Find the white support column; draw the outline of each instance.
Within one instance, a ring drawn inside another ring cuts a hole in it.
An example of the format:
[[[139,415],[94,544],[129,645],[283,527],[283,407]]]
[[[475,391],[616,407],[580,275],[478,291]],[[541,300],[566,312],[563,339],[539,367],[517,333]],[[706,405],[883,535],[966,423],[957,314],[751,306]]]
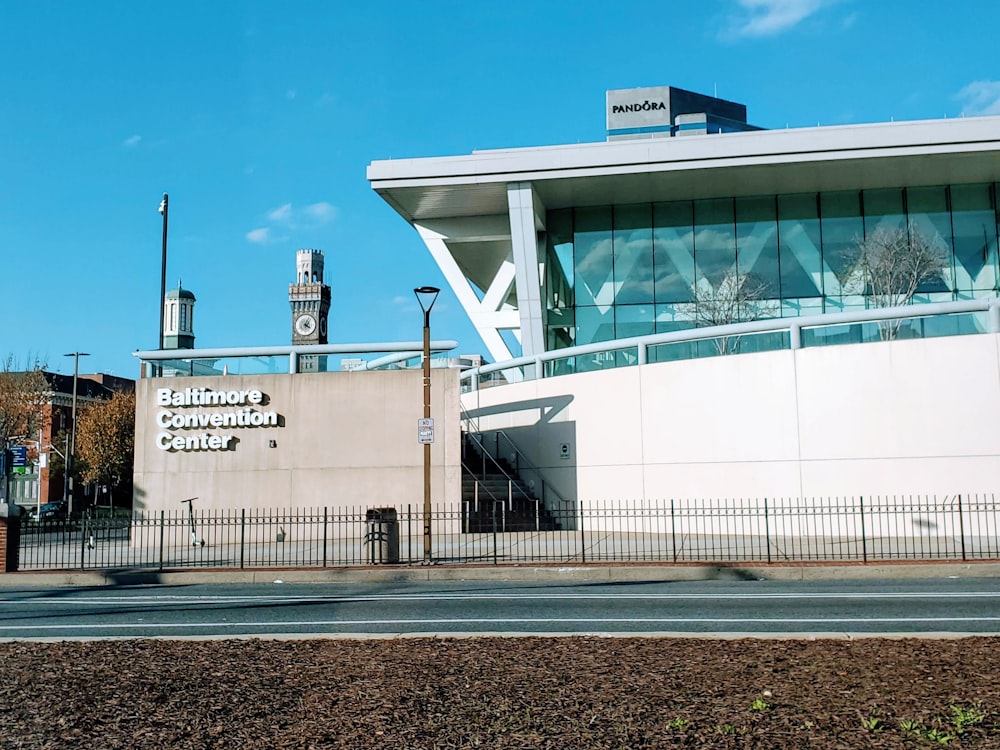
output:
[[[544,208],[534,193],[531,183],[510,183],[507,191],[514,265],[520,323],[520,339],[523,356],[541,355],[545,351],[539,264],[538,237],[536,227],[536,215],[543,215]]]

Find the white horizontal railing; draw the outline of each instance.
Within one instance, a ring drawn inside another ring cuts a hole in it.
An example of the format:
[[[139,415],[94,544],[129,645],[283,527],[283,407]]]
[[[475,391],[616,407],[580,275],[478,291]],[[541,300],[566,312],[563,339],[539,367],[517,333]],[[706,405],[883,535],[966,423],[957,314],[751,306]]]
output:
[[[760,333],[780,332],[789,334],[789,348],[793,350],[802,348],[801,329],[860,323],[865,323],[980,312],[988,312],[988,332],[1000,334],[1000,297],[972,300],[934,303],[786,318],[778,318],[715,326],[695,328],[599,342],[549,351],[541,354],[520,357],[463,371],[460,378],[474,390],[478,388],[479,376],[516,368],[533,367],[533,380],[545,377],[544,363],[580,356],[637,349],[637,365],[646,364],[648,348],[665,344],[700,341]]]
[[[294,374],[298,371],[298,357],[316,355],[341,355],[383,353],[398,353],[405,354],[405,359],[423,352],[423,342],[370,342],[366,343],[297,345],[287,345],[252,347],[152,350],[132,352],[134,356],[145,362],[208,360],[289,356],[289,373]],[[458,347],[458,342],[453,340],[430,341],[430,349],[432,353],[450,351]],[[396,361],[391,358],[386,358],[387,361]]]

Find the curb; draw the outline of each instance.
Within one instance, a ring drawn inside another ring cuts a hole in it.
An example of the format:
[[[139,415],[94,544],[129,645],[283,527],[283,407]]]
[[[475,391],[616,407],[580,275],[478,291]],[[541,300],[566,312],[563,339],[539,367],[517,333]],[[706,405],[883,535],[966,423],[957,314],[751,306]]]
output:
[[[0,588],[53,587],[100,587],[154,585],[302,583],[424,582],[435,581],[484,581],[565,583],[723,580],[728,581],[810,581],[937,578],[1000,578],[1000,562],[977,562],[890,563],[833,565],[661,565],[491,566],[432,566],[322,569],[288,569],[151,571],[130,569],[95,571],[16,572],[0,574]]]

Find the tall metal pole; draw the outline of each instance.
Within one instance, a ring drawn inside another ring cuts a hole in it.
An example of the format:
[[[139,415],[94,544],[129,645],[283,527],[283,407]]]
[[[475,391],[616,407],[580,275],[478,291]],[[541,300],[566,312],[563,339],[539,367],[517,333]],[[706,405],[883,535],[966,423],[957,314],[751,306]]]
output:
[[[430,361],[430,314],[440,290],[434,287],[425,286],[413,289],[424,315],[423,328],[423,397],[424,403],[423,418],[429,421],[431,416]],[[432,564],[431,511],[431,443],[433,439],[433,428],[431,428],[430,440],[423,440],[424,497],[423,508],[423,564]]]
[[[77,405],[79,358],[83,356],[89,356],[88,352],[74,352],[63,355],[69,357],[74,357],[74,369],[71,414],[71,429],[68,449],[64,463],[64,497],[68,499],[67,516],[71,516],[73,508],[73,491],[70,483],[75,454],[75,437],[77,422]]]
[[[424,499],[423,516],[423,532],[424,564],[430,564],[432,560],[431,519],[431,444],[426,442],[423,446]],[[423,344],[423,393],[424,405],[423,416],[428,420],[431,416],[430,400],[431,396],[430,381],[430,308],[424,311]]]
[[[158,209],[162,216],[161,282],[160,289],[160,298],[159,303],[160,307],[158,341],[160,350],[164,349],[164,326],[166,285],[167,257],[168,205],[168,194],[164,193],[162,201]],[[158,375],[162,373],[162,365],[156,365],[155,370]]]

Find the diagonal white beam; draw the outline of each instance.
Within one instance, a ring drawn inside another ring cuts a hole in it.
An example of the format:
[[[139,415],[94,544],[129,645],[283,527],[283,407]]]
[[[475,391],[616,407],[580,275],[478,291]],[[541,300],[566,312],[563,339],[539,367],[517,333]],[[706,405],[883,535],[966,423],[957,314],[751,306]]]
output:
[[[516,311],[498,311],[495,307],[491,310],[480,302],[467,279],[455,260],[446,243],[447,237],[440,232],[414,223],[419,234],[487,348],[490,356],[497,362],[511,359],[513,355],[498,332],[503,329],[515,327],[519,323]],[[491,289],[495,286],[494,282],[489,285]]]

